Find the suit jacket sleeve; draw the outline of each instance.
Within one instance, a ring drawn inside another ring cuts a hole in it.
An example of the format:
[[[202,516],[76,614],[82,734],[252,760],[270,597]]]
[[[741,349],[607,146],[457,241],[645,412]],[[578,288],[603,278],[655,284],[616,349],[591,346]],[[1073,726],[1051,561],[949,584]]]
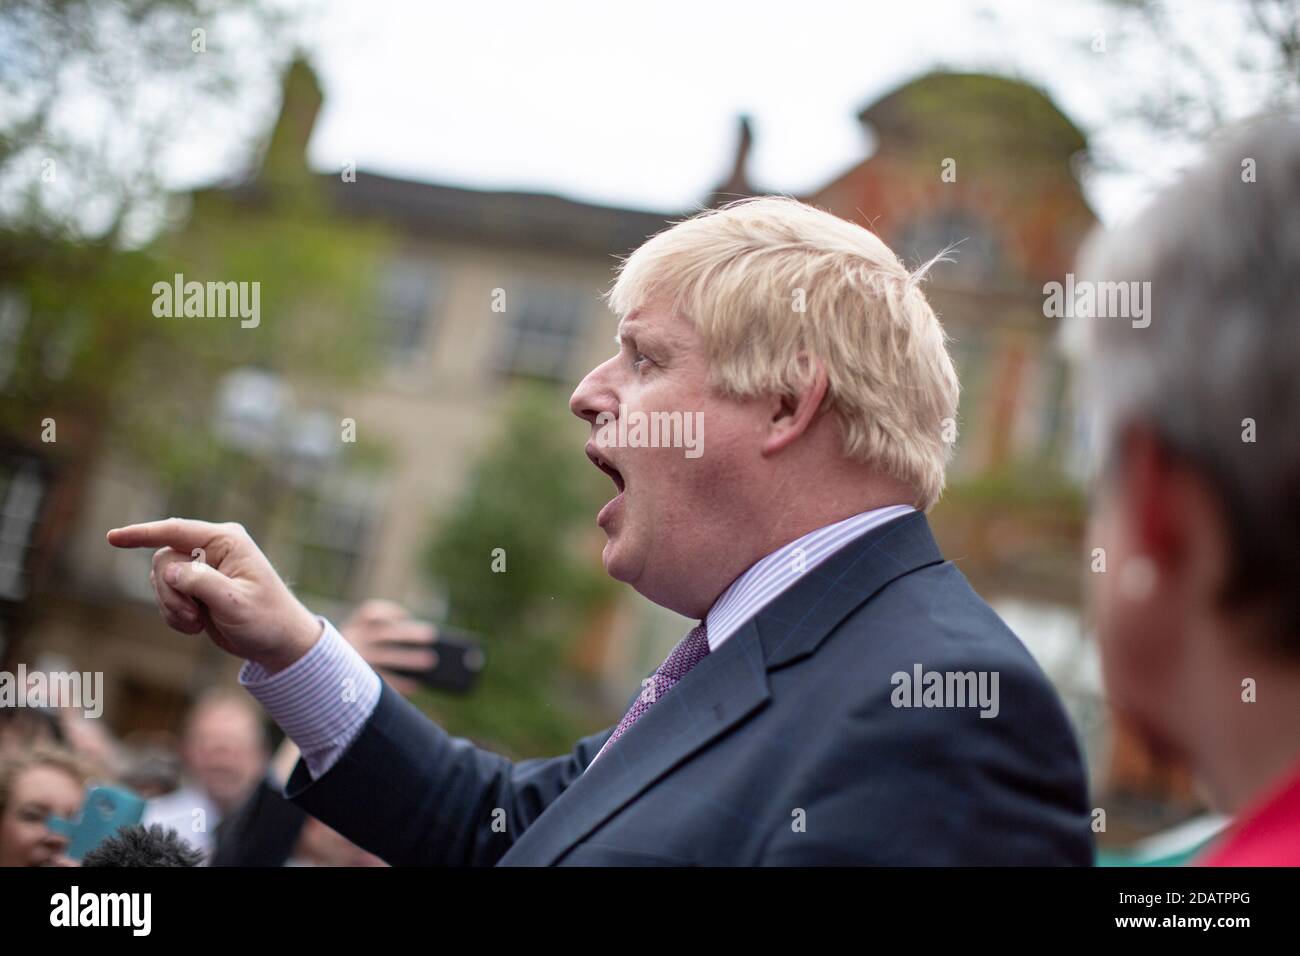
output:
[[[210,866],[265,867],[282,867],[292,855],[307,816],[301,808],[286,800],[278,783],[267,778],[262,780],[240,809],[219,823],[216,832],[216,846]]]
[[[493,865],[552,802],[586,769],[614,727],[580,740],[568,755],[514,762],[447,734],[385,683],[376,707],[360,734],[331,769],[314,782],[300,759],[285,789],[286,797],[348,838],[393,865]]]

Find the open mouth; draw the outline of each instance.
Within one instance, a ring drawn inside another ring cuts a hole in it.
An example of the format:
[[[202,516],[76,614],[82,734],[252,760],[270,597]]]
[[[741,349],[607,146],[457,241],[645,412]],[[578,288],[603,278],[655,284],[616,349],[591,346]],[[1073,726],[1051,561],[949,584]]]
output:
[[[596,524],[605,529],[607,533],[613,534],[612,528],[616,527],[618,520],[616,516],[623,507],[626,483],[621,471],[612,464],[593,443],[589,443],[585,449],[588,457],[596,467],[609,476],[614,483],[617,493],[600,511],[596,517]]]
[[[587,456],[600,470],[610,476],[620,494],[625,490],[625,482],[620,471],[614,467],[596,450],[590,444],[586,449]]]

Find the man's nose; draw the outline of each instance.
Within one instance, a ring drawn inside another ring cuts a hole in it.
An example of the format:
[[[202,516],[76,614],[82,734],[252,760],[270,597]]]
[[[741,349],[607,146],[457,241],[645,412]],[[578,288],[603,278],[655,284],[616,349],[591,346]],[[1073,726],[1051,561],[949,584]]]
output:
[[[592,424],[596,423],[597,416],[603,412],[617,414],[617,399],[609,385],[606,373],[612,359],[591,370],[578,385],[571,396],[569,406],[574,415]]]

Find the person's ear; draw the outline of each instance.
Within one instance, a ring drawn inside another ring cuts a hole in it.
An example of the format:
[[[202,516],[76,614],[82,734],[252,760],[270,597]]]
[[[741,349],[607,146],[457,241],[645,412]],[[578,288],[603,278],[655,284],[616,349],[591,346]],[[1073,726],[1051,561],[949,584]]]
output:
[[[1167,494],[1169,463],[1158,439],[1149,429],[1133,427],[1122,436],[1117,478],[1124,507],[1119,517],[1130,529],[1134,550],[1154,563],[1157,568],[1162,568],[1175,559],[1178,548],[1176,527],[1171,519]]]
[[[794,392],[772,397],[770,404],[770,417],[766,436],[762,448],[763,456],[775,454],[787,447],[806,432],[820,411],[828,389],[828,376],[824,363],[815,356],[802,352],[795,358],[799,366],[798,384]]]
[[[1135,553],[1150,562],[1149,576],[1152,582],[1183,591],[1186,599],[1214,603],[1227,580],[1229,539],[1222,509],[1209,483],[1194,467],[1171,453],[1155,434],[1146,429],[1132,429],[1124,436],[1119,479],[1122,484],[1125,507],[1120,519],[1130,523]]]

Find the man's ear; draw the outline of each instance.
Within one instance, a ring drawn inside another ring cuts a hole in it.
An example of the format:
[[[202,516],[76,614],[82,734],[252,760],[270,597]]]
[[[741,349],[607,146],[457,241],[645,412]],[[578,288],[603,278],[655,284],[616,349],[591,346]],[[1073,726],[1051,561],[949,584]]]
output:
[[[776,396],[770,401],[771,414],[767,433],[761,449],[764,456],[778,453],[795,441],[807,431],[821,408],[828,389],[828,375],[824,364],[818,357],[801,351],[795,360],[800,365],[796,392]]]

